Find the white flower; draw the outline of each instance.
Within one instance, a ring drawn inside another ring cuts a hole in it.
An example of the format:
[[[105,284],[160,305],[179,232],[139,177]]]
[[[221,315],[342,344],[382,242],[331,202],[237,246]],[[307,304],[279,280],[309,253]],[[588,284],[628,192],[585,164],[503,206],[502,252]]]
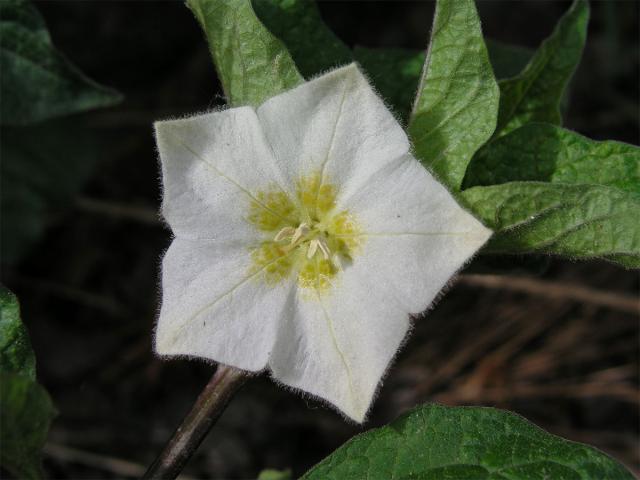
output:
[[[409,329],[409,315],[425,310],[449,279],[488,238],[491,232],[456,204],[451,195],[410,155],[407,135],[353,64],[332,72],[266,101],[260,108],[240,107],[183,119],[155,123],[164,184],[163,214],[176,236],[163,259],[162,304],[154,345],[158,354],[202,357],[252,372],[269,368],[277,381],[325,399],[358,423],[364,420],[380,380]]]

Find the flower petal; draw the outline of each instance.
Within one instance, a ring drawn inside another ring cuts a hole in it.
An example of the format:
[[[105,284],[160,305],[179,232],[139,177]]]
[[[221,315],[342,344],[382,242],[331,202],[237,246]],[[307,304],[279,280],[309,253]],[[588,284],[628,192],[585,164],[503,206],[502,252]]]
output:
[[[409,150],[409,142],[404,131],[355,65],[355,63],[331,72],[296,88],[268,100],[258,108],[257,114],[282,170],[288,177],[290,184],[295,184],[299,177],[319,173],[324,183],[339,183],[339,195],[354,191],[366,182],[369,176]]]
[[[270,186],[284,187],[280,175],[253,108],[241,107],[178,120],[164,121],[155,124],[157,142],[161,158],[164,190],[162,213],[177,237],[230,240],[255,238],[257,230],[246,221],[250,205],[255,199],[256,192]]]
[[[489,238],[492,232],[459,205],[443,185],[436,181],[430,173],[411,156],[407,155],[397,160],[371,178],[365,187],[339,205],[338,209],[348,209],[360,223],[363,231],[363,251],[355,259],[354,265],[367,271],[367,275],[388,294],[393,294],[408,312],[418,313],[426,309],[447,282]]]
[[[428,173],[415,159],[408,155],[393,162],[370,178],[366,186],[343,202],[339,207],[349,210],[363,227],[363,239],[361,250],[336,278],[334,287],[326,294],[298,295],[296,321],[290,320],[282,325],[269,363],[275,377],[284,383],[326,399],[356,421],[363,421],[381,378],[409,329],[409,313],[418,313],[427,308],[454,273],[485,243],[492,233],[457,204],[449,192]]]
[[[275,378],[285,384],[303,390],[328,401],[349,417],[357,422],[363,422],[381,378],[407,332],[409,325],[409,317],[405,309],[391,298],[386,297],[381,287],[370,282],[357,267],[347,269],[338,280],[339,284],[329,294],[299,293],[297,297],[295,319],[290,318],[282,324],[269,364]]]
[[[271,285],[264,281],[262,270],[252,269],[248,247],[244,244],[196,241],[179,238],[174,239],[164,258],[162,276],[163,299],[155,337],[155,349],[159,355],[180,355],[202,357],[250,371],[257,371],[264,368],[275,341],[278,323],[290,315],[295,282],[291,279],[284,279],[276,285]]]

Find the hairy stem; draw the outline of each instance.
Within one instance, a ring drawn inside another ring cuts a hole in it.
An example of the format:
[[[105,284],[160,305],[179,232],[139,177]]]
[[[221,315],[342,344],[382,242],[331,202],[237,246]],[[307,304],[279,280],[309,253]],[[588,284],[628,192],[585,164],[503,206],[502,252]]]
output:
[[[229,366],[219,365],[216,371],[199,396],[191,410],[169,440],[160,454],[144,475],[142,479],[156,479],[169,480],[177,477],[222,413],[233,394],[245,383],[248,377],[245,372]]]

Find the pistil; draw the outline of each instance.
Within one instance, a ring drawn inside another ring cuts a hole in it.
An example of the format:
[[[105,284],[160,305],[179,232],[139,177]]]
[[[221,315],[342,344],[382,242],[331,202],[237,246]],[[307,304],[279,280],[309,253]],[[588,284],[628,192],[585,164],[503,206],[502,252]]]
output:
[[[330,259],[331,252],[324,237],[318,232],[317,228],[310,228],[306,222],[302,222],[296,229],[290,226],[282,228],[274,237],[274,241],[278,242],[289,239],[289,244],[284,248],[288,251],[292,250],[303,243],[308,241],[309,245],[306,256],[310,260],[319,250],[325,260]]]

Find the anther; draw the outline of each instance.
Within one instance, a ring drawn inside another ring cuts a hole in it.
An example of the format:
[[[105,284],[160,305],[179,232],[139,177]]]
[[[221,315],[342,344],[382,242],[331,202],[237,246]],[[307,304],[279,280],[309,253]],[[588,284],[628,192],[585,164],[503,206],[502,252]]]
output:
[[[291,245],[295,245],[299,239],[305,236],[310,230],[307,224],[308,223],[301,223],[299,227],[295,230],[295,232],[292,237],[291,241]]]
[[[310,242],[308,251],[307,252],[307,259],[312,259],[315,254],[317,250],[319,245],[319,240],[315,239]]]
[[[319,249],[324,259],[327,260],[330,258],[330,251],[324,239],[313,239],[309,244],[309,248],[307,252],[307,258],[310,259],[314,256]]]
[[[318,243],[318,248],[320,249],[325,260],[328,260],[330,256],[330,251],[324,239],[320,239],[316,240]]]
[[[283,228],[278,232],[274,238],[274,241],[278,242],[287,238],[291,237],[295,234],[296,230],[292,227],[286,227],[284,228]]]

